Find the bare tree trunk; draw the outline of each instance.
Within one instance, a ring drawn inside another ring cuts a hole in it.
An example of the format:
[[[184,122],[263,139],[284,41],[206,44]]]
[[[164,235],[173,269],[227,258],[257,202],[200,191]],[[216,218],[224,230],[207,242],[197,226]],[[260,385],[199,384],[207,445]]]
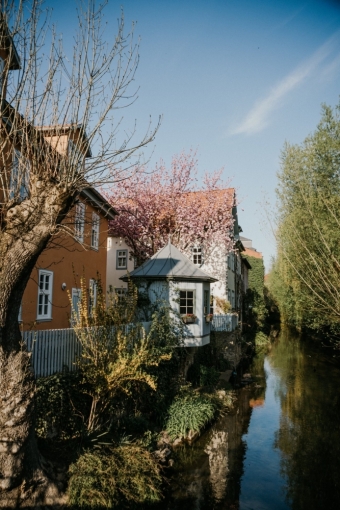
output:
[[[8,211],[6,228],[2,230],[0,238],[0,252],[1,256],[0,277],[0,392],[0,508],[19,508],[28,504],[35,508],[49,501],[62,501],[60,489],[49,479],[47,465],[38,452],[34,431],[34,398],[35,384],[29,354],[23,345],[18,323],[18,316],[21,299],[32,270],[40,254],[46,246],[53,233],[52,225],[58,225],[73,202],[72,198],[63,196],[53,185],[45,184],[45,191],[36,194],[35,202],[27,200],[16,206],[17,212]],[[27,220],[23,223],[22,218],[26,211],[31,211]],[[22,222],[20,228],[17,223],[18,217]],[[13,223],[17,229],[14,236]],[[49,202],[46,208],[46,198]]]

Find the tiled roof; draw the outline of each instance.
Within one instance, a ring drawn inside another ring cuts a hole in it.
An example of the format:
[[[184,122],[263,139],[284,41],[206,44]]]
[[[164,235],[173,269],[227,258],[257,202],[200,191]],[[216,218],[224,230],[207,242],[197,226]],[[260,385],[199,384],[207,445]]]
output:
[[[129,277],[132,279],[166,279],[200,281],[214,282],[218,280],[203,271],[173,245],[170,242],[152,257],[141,266],[129,274],[127,274],[120,278],[122,281],[127,281]]]
[[[261,259],[263,258],[262,253],[257,251],[253,249],[247,248],[245,248],[245,252],[244,250],[243,255],[248,255],[248,256],[256,258]]]

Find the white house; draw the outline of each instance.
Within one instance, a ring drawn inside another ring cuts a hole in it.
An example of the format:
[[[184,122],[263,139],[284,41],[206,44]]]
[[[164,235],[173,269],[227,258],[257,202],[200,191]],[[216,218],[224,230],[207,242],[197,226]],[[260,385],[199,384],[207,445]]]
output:
[[[224,247],[217,244],[207,255],[204,245],[196,245],[191,247],[191,258],[193,263],[216,278],[216,282],[211,284],[212,306],[212,312],[220,314],[226,313],[223,309],[223,304],[227,305],[227,301],[230,305],[230,311],[237,312],[241,321],[242,319],[242,298],[247,286],[247,278],[244,282],[244,275],[246,275],[250,266],[247,260],[243,259],[240,254],[245,251],[240,236],[241,228],[238,221],[236,198],[235,189],[228,188],[231,212],[233,219],[233,228],[231,235],[234,242],[234,249],[228,252]]]
[[[106,284],[107,290],[115,291],[119,295],[123,295],[127,290],[127,283],[122,281],[120,278],[128,272],[131,273],[134,269],[134,258],[132,257],[130,249],[123,238],[114,236],[109,234],[107,244],[107,261]]]
[[[126,282],[130,278],[134,283],[138,283],[139,292],[147,294],[151,304],[155,305],[165,303],[169,305],[182,319],[185,324],[183,341],[185,347],[198,347],[210,343],[210,329],[211,325],[210,308],[210,284],[216,282],[216,278],[210,276],[201,269],[169,242],[165,247],[160,250],[150,259],[129,274],[124,275],[120,279]]]
[[[207,252],[204,245],[194,244],[186,249],[186,255],[196,267],[211,275],[216,280],[211,285],[211,293],[212,299],[210,311],[216,314],[225,314],[230,302],[230,311],[237,313],[240,320],[242,320],[242,298],[247,288],[247,278],[243,278],[250,267],[243,267],[249,263],[240,256],[244,249],[240,236],[241,228],[238,223],[237,207],[235,190],[232,188],[220,191],[228,196],[228,202],[233,220],[233,225],[231,234],[234,241],[234,249],[228,253],[224,247],[218,244]],[[119,278],[127,271],[131,274],[135,269],[132,251],[123,238],[111,236],[108,241],[107,264],[107,289],[112,288],[119,294],[126,292],[127,284]],[[195,201],[203,200],[205,195],[206,192],[192,193],[191,199],[195,207]]]

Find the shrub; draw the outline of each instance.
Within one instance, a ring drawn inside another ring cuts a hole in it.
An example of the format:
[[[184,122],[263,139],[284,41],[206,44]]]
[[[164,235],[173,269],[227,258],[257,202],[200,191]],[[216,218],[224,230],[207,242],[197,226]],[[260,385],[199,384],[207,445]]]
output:
[[[191,391],[177,396],[169,409],[165,425],[166,430],[172,439],[179,437],[186,436],[190,430],[196,432],[200,432],[215,416],[219,406],[217,399],[207,395],[202,395]]]
[[[68,439],[80,435],[84,425],[83,420],[83,416],[87,414],[90,406],[90,402],[86,395],[81,391],[80,376],[76,373],[65,372],[52,375],[47,377],[39,378],[36,383],[36,432],[39,437],[44,438],[49,438]]]
[[[201,386],[205,386],[209,388],[214,388],[217,384],[219,380],[220,376],[220,373],[213,367],[209,367],[202,365],[200,367],[200,384]]]
[[[70,466],[70,480],[68,490],[70,505],[81,508],[131,508],[132,505],[156,502],[161,499],[161,485],[162,481],[157,464],[151,454],[144,448],[135,444],[127,444],[118,447],[108,446],[84,452],[75,463]]]

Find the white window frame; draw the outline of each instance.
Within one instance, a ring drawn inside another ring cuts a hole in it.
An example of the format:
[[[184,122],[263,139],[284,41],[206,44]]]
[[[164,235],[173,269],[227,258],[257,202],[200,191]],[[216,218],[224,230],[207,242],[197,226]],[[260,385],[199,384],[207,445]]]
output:
[[[121,288],[115,288],[115,293],[118,297],[118,302],[122,302],[127,295],[128,289],[123,287],[119,287]]]
[[[179,307],[180,315],[196,314],[196,290],[194,289],[180,289],[179,294]],[[193,302],[192,307],[188,305],[188,299],[192,299]],[[193,293],[193,297],[192,298],[188,297],[188,292],[192,292]],[[181,297],[181,293],[186,293],[186,296]],[[192,308],[192,311],[190,311],[190,308]],[[185,308],[185,310],[182,309]]]
[[[12,168],[10,180],[10,198],[20,198],[21,201],[28,197],[29,193],[29,183],[30,167],[30,163],[28,159],[23,157],[21,152],[17,149],[14,148],[13,153],[12,164]]]
[[[210,308],[209,313],[213,315],[214,313],[214,298],[213,294],[210,294]]]
[[[128,257],[128,250],[126,249],[117,249],[116,254],[116,269],[120,270],[121,269],[127,269]],[[121,265],[120,262],[121,260],[125,260],[125,265]]]
[[[89,297],[88,301],[89,315],[91,318],[93,310],[96,307],[97,303],[97,294],[98,284],[97,280],[93,279],[89,279]]]
[[[52,320],[52,305],[53,283],[53,273],[54,272],[42,269],[39,269],[38,274],[38,289],[37,312],[37,320]],[[46,277],[48,277],[48,288],[46,288]]]
[[[92,215],[91,236],[91,248],[98,250],[99,246],[99,242],[100,222],[100,217],[97,213],[93,212]]]
[[[201,245],[195,245],[191,247],[192,255],[192,260],[193,264],[201,266],[203,263],[203,249]]]
[[[72,318],[71,322],[74,322],[74,313],[76,312],[79,318],[79,309],[74,306],[74,297],[77,296],[78,298],[77,305],[81,298],[81,288],[72,288],[71,297],[72,298],[71,303],[71,318]]]
[[[210,293],[208,289],[204,289],[204,300],[203,298],[204,306],[204,315],[206,315],[210,314]]]
[[[83,202],[79,202],[76,204],[75,213],[75,221],[74,225],[75,231],[75,236],[76,240],[80,242],[84,242],[85,219],[85,205]]]

